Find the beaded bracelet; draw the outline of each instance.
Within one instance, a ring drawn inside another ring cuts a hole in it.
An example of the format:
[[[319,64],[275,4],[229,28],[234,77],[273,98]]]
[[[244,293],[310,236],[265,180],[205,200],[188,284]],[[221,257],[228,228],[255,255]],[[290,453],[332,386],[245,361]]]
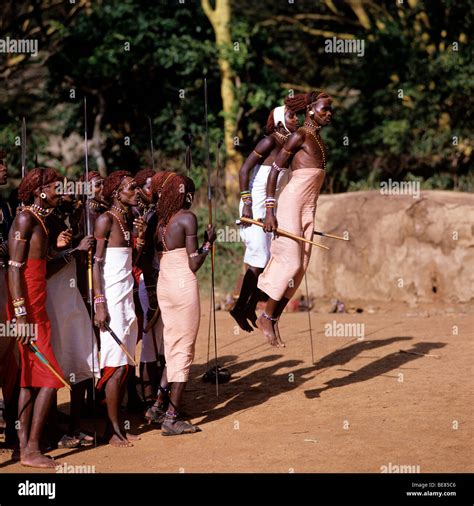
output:
[[[270,198],[266,198],[265,203],[265,207],[268,208],[272,208],[276,207],[276,199],[274,198],[268,197]]]
[[[12,260],[9,260],[8,263],[9,266],[17,268],[22,268],[25,264],[25,262],[20,263]]]
[[[283,171],[281,170],[285,169],[279,166],[274,162],[272,164],[272,168],[276,170],[278,172]]]
[[[25,299],[23,298],[16,298],[12,300],[12,302],[14,307],[19,307],[24,306],[25,302]]]
[[[249,191],[248,193],[247,193],[243,195],[242,196],[242,201],[244,204],[245,205],[252,205],[253,199],[252,201],[252,197]]]
[[[14,312],[16,317],[22,316],[26,316],[27,315],[27,311],[25,306],[20,306],[18,307],[14,307]]]
[[[98,294],[94,296],[94,303],[105,303],[105,295],[103,294]]]
[[[253,150],[253,154],[254,153],[260,158],[261,158],[264,156],[262,155],[255,150]]]
[[[206,243],[202,245],[201,249],[201,253],[209,253],[209,251],[211,247],[211,244],[208,240]]]

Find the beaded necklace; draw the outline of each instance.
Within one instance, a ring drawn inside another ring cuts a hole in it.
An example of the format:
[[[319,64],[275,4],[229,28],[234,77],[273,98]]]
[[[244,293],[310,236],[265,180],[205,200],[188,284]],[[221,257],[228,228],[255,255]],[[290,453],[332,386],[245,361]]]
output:
[[[323,162],[323,170],[326,170],[326,154],[322,144],[319,139],[320,139],[319,133],[315,133],[316,128],[315,128],[314,124],[305,121],[303,128],[303,129],[313,137],[318,145],[321,151]],[[320,127],[316,129],[319,131]]]
[[[122,214],[122,215],[126,215],[128,212],[127,210],[120,208],[114,205],[112,205],[111,208],[112,209]]]
[[[26,207],[42,218],[46,218],[53,210],[53,208],[46,209],[34,203]]]
[[[166,226],[160,225],[161,235],[161,241],[163,245],[165,251],[169,251],[167,245],[166,246],[165,236],[167,227]]]
[[[109,210],[106,211],[106,212],[113,216],[117,221],[121,230],[122,233],[125,241],[127,242],[127,247],[130,247],[130,241],[129,237],[127,240],[127,234],[123,225],[119,217],[113,211]],[[112,208],[117,209],[119,209],[114,206],[112,206]],[[128,238],[130,234],[128,232]]]
[[[102,207],[101,204],[93,200],[88,200],[88,204],[91,209],[95,211],[98,211]]]
[[[25,206],[24,210],[30,211],[41,225],[46,235],[48,236],[49,234],[48,230],[44,222],[43,215],[42,217],[36,209],[38,208],[44,211],[47,211],[42,208],[41,207],[34,204],[33,204],[29,206]],[[48,212],[46,216],[51,213]]]
[[[286,135],[276,131],[274,131],[275,137],[278,143],[282,146],[284,145],[286,141],[290,134],[289,132],[287,135]]]

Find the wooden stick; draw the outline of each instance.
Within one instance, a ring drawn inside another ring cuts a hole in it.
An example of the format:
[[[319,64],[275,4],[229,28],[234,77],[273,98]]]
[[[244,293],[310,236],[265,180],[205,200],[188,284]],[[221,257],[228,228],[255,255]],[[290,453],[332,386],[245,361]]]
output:
[[[345,241],[349,241],[349,238],[346,239],[346,238],[339,236],[328,234],[323,232],[315,231],[314,230],[314,234],[317,235],[331,238]]]
[[[104,326],[105,328],[121,348],[127,356],[131,361],[133,366],[136,366],[136,363],[134,359],[128,351],[124,344],[123,344],[111,328],[108,323],[105,323]]]
[[[299,241],[308,243],[326,250],[330,250],[328,247],[307,239],[303,237],[298,236],[284,230],[277,228],[275,232],[276,234],[294,239]],[[263,228],[264,224],[262,222],[248,218],[244,217],[240,217],[240,221],[243,222],[259,226]]]
[[[30,342],[29,345],[31,348],[33,352],[37,357],[50,371],[63,385],[71,391],[73,391],[71,387],[66,381],[54,368],[49,362],[46,358],[39,350],[37,346],[32,342]]]
[[[157,321],[161,313],[161,312],[160,308],[157,308],[151,320],[149,321],[144,329],[145,334],[146,333],[148,332],[153,328]]]

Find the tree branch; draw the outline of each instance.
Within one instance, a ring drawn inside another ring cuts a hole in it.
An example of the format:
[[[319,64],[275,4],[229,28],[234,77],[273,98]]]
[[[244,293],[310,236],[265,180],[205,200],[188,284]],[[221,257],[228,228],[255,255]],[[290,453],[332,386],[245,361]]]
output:
[[[316,36],[329,37],[336,36],[342,39],[354,39],[354,34],[342,33],[337,32],[312,28],[301,23],[297,19],[287,16],[277,16],[274,18],[261,22],[258,26],[264,26],[268,25],[279,24],[281,30],[288,28],[281,23],[285,23],[294,27],[306,33]]]

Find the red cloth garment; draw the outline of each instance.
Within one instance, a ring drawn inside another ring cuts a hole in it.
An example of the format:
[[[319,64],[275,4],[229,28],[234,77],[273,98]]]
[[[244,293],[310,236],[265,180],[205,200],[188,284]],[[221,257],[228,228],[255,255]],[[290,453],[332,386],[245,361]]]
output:
[[[119,367],[111,367],[107,366],[102,369],[101,374],[101,378],[97,384],[96,388],[100,391],[105,388],[105,386],[108,381]],[[125,372],[122,377],[120,385],[122,386],[126,379],[128,375],[129,368],[128,364],[123,367],[125,367]]]
[[[37,347],[53,368],[63,377],[62,371],[55,357],[50,341],[51,330],[50,323],[46,310],[46,259],[28,259],[23,270],[23,294],[27,311],[27,321],[31,324],[36,324],[36,338],[35,343]],[[64,386],[40,360],[28,346],[18,343],[21,363],[21,372],[20,387],[46,387],[59,389]],[[14,317],[11,292],[8,311],[10,320]]]

